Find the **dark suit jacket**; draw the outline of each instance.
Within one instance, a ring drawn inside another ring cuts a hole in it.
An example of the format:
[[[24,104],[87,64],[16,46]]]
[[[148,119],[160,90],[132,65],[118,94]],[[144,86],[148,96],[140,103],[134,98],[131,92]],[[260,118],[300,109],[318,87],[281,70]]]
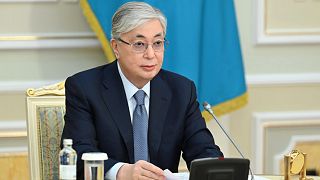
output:
[[[66,107],[65,124],[62,136],[62,139],[69,138],[73,139],[73,147],[77,151],[78,157],[77,169],[78,179],[83,179],[83,162],[81,158],[82,153],[87,152],[104,152],[108,154],[109,159],[105,161],[105,173],[117,162],[121,162],[134,163],[133,137],[132,126],[126,97],[123,85],[115,62],[89,70],[82,72],[68,78],[65,85],[66,91]],[[210,157],[219,157],[223,155],[218,146],[215,145],[213,138],[202,117],[197,100],[195,87],[193,82],[184,77],[162,69],[151,81],[150,97],[148,138],[150,162],[163,169],[167,169],[177,173],[181,151],[183,152],[183,157],[189,167],[191,161],[197,158]]]

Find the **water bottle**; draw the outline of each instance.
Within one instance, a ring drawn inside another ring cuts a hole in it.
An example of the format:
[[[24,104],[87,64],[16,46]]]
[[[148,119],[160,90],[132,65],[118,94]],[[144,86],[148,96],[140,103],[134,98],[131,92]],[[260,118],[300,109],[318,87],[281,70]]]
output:
[[[64,139],[63,142],[63,149],[60,151],[59,156],[59,179],[62,180],[76,180],[76,170],[77,156],[76,152],[72,147],[72,139]]]

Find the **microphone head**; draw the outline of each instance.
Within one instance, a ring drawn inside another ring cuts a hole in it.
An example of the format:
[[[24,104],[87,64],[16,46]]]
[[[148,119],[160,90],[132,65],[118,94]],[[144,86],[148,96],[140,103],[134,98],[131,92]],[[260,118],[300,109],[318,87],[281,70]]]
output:
[[[204,109],[207,110],[211,109],[211,105],[205,101],[204,100],[203,105]]]

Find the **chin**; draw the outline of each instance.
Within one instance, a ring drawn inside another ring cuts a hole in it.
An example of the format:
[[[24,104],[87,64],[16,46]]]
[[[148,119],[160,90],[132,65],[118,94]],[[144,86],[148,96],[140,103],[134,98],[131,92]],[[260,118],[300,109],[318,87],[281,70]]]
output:
[[[156,76],[156,73],[154,73],[147,76],[144,76],[144,79],[150,81]]]

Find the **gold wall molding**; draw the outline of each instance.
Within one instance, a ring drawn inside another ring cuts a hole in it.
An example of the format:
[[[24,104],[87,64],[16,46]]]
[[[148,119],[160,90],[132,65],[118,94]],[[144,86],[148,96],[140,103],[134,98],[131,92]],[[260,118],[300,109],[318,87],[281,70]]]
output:
[[[8,131],[4,132],[0,132],[0,138],[12,138],[23,137],[27,137],[27,132],[25,131]]]

